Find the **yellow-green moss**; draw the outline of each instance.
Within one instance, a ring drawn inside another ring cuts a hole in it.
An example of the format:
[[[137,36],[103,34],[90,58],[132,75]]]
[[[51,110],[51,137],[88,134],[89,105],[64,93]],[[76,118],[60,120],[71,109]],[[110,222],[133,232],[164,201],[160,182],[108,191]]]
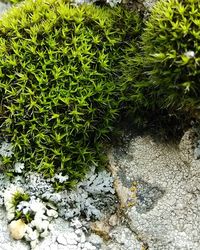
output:
[[[130,41],[134,44],[139,34],[141,23],[139,16],[133,12],[120,8],[113,9],[96,7],[91,5],[84,5],[77,7],[73,7],[63,0],[50,0],[46,1],[40,0],[28,0],[21,5],[11,9],[0,22],[0,95],[2,111],[0,115],[0,131],[4,138],[14,144],[15,160],[25,162],[26,170],[36,170],[49,177],[58,172],[69,175],[69,181],[64,185],[72,185],[82,178],[84,174],[91,165],[101,165],[105,163],[102,145],[102,141],[110,135],[125,100],[128,87],[125,83],[117,81],[122,71],[120,63],[123,59],[123,52]]]

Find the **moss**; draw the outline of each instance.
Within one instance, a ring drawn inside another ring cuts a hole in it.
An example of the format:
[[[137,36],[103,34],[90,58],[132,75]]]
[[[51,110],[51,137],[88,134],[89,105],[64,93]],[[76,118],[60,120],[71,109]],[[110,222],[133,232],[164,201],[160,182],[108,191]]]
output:
[[[187,126],[192,118],[199,118],[199,102],[200,92],[199,85],[200,73],[199,69],[200,53],[199,33],[200,25],[199,19],[200,3],[198,0],[170,0],[166,1],[162,0],[156,3],[152,10],[149,18],[146,22],[141,39],[139,51],[137,57],[128,55],[126,69],[124,76],[124,81],[127,81],[132,87],[130,101],[132,101],[133,119],[142,125],[147,121],[151,123],[153,119],[158,123],[162,123],[162,126],[172,133]]]
[[[15,209],[16,209],[18,204],[22,201],[28,201],[30,200],[30,196],[28,194],[19,192],[17,192],[13,195],[12,202],[12,203]]]
[[[141,23],[139,16],[133,12],[120,8],[113,9],[96,7],[91,5],[84,5],[77,7],[73,7],[63,0],[34,1],[28,0],[24,4],[11,9],[0,22],[0,95],[2,110],[0,116],[0,131],[4,138],[13,143],[15,160],[25,162],[26,170],[34,170],[43,173],[45,177],[50,177],[59,172],[68,175],[70,179],[64,185],[71,186],[82,178],[91,165],[97,165],[102,166],[106,163],[102,143],[111,133],[127,98],[128,85],[118,80],[122,72],[119,62],[123,60],[124,49],[128,46],[128,42],[134,43],[139,34]]]
[[[15,193],[12,198],[12,202],[13,206],[15,209],[15,219],[21,219],[26,223],[30,223],[33,219],[33,215],[29,212],[28,212],[24,214],[23,211],[19,211],[17,208],[17,206],[21,203],[19,202],[26,201],[26,202],[30,201],[30,197],[29,194],[25,193],[22,193],[18,191],[18,192]]]
[[[148,93],[148,97],[152,100],[152,104],[162,108],[170,110],[173,113],[187,112],[193,114],[198,109],[200,92],[199,89],[199,66],[200,54],[199,31],[200,25],[199,18],[200,4],[198,0],[176,0],[164,1],[162,0],[156,4],[152,11],[150,19],[147,21],[145,30],[142,39],[144,58],[145,73],[148,78],[148,84],[144,87],[144,91]]]

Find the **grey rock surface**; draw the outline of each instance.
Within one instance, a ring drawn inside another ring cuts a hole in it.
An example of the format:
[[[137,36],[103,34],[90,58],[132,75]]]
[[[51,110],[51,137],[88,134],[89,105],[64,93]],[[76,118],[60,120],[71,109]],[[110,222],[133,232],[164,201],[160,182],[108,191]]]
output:
[[[132,232],[126,225],[120,225],[111,230],[110,234],[111,240],[106,243],[102,245],[101,250],[142,250],[144,246],[143,242],[141,242],[138,238],[137,240],[137,235]]]
[[[133,203],[129,207],[127,199],[127,207],[124,214],[131,229],[140,239],[143,242],[147,244],[149,250],[193,250],[200,249],[200,160],[195,160],[192,149],[192,142],[187,140],[192,138],[186,133],[181,142],[179,147],[173,144],[155,142],[154,137],[149,135],[143,136],[136,136],[131,140],[125,153],[122,153],[120,148],[113,150],[111,158],[111,165],[115,172],[115,177],[119,178],[124,185],[133,191],[131,195],[135,198]]]

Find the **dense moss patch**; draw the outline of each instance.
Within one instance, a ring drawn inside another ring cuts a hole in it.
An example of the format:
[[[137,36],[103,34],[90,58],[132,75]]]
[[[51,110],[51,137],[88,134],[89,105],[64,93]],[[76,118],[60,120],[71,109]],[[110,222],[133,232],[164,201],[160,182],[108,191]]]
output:
[[[91,165],[104,165],[102,141],[109,136],[127,97],[128,87],[125,83],[118,80],[122,70],[120,62],[124,60],[124,51],[130,43],[134,44],[140,32],[141,22],[139,16],[133,12],[120,8],[113,9],[96,7],[91,5],[84,5],[77,7],[73,7],[63,0],[34,1],[28,0],[21,5],[11,9],[0,22],[0,97],[1,101],[0,126],[0,132],[8,142],[12,142],[14,149],[14,157],[16,161],[25,162],[26,170],[36,170],[49,177],[58,172],[69,175],[69,180],[65,185],[73,185],[76,181],[80,180]]]
[[[199,118],[200,90],[200,68],[199,64],[200,60],[200,44],[199,40],[200,34],[200,23],[199,19],[200,3],[198,0],[162,0],[157,2],[151,12],[150,16],[146,22],[140,45],[141,51],[137,57],[127,57],[127,69],[124,75],[124,80],[132,83],[133,93],[132,97],[134,113],[138,115],[138,119],[144,122],[143,117],[153,118],[160,117],[159,120],[163,120],[164,128],[168,122],[176,121],[181,127],[193,118]],[[141,113],[146,114],[141,117]],[[168,131],[171,128],[167,127]]]

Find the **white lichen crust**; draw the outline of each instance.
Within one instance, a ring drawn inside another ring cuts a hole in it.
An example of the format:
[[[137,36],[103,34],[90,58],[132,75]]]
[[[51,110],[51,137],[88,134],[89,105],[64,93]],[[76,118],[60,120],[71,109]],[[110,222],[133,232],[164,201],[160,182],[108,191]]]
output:
[[[125,154],[119,153],[121,149],[113,151],[114,160],[111,164],[115,165],[118,172],[118,176],[123,184],[130,189],[133,184],[135,188],[136,203],[127,207],[125,214],[128,223],[131,229],[143,242],[147,243],[148,249],[153,250],[175,250],[179,249],[184,250],[193,249],[191,250],[199,249],[200,243],[200,201],[199,197],[200,183],[200,160],[195,160],[191,150],[192,141],[188,142],[185,138],[192,138],[184,135],[180,145],[180,150],[175,144],[161,143],[155,141],[153,136],[136,136],[130,142],[127,150]]]

